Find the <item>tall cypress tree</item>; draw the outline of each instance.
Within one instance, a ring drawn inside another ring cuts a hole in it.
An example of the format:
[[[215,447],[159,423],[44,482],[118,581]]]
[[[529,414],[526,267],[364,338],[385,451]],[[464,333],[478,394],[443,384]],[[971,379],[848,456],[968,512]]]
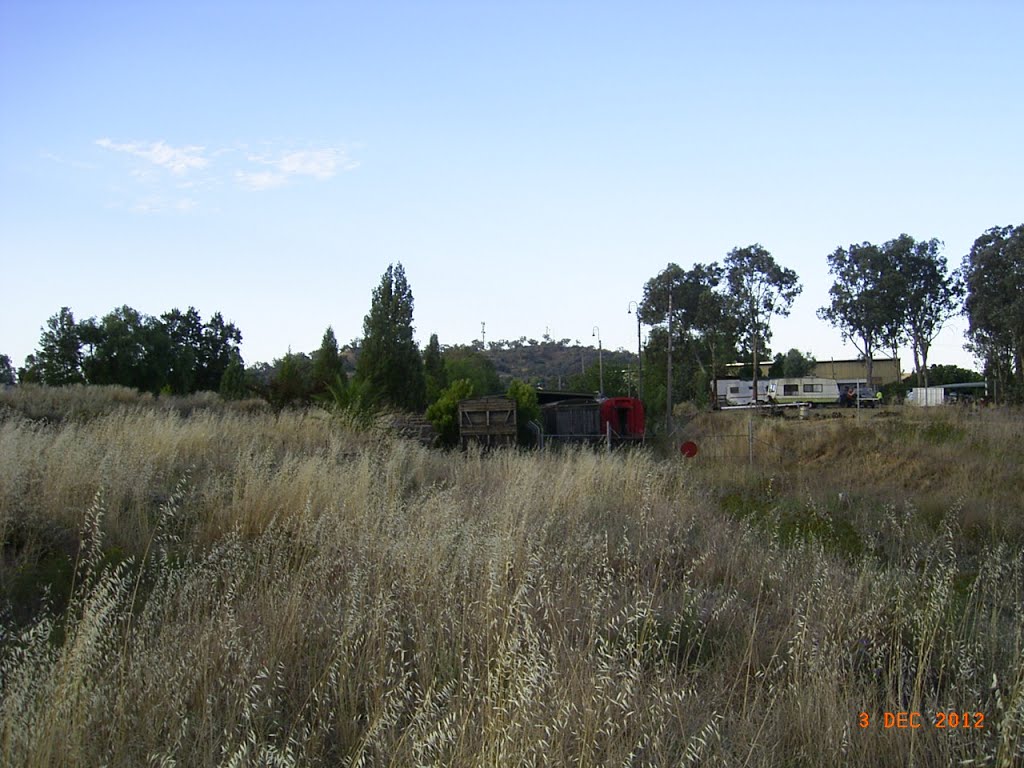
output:
[[[431,404],[438,399],[442,390],[448,386],[448,378],[446,374],[445,365],[441,352],[437,334],[432,334],[424,355],[424,364],[427,404]]]
[[[335,334],[332,327],[328,326],[323,336],[321,346],[313,355],[312,383],[314,396],[325,393],[330,386],[345,386],[346,380],[343,363]]]
[[[425,382],[422,358],[413,338],[413,295],[406,279],[402,263],[387,268],[378,287],[373,290],[370,312],[364,319],[364,335],[361,353],[357,365],[356,375],[374,405],[386,404],[403,409],[418,411],[423,408],[425,399]]]

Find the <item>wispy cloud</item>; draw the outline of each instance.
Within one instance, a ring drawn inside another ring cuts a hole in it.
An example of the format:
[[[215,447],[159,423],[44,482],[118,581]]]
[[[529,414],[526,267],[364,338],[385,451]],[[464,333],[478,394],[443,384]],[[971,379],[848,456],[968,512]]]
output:
[[[252,190],[258,191],[262,191],[282,186],[287,183],[287,178],[285,174],[268,171],[256,172],[252,173],[243,171],[239,171],[234,175],[240,184]]]
[[[141,212],[150,212],[172,210],[184,211],[207,207],[210,196],[227,181],[234,180],[236,188],[260,192],[293,185],[302,181],[327,181],[342,173],[355,169],[359,165],[341,145],[300,149],[267,142],[254,152],[243,146],[208,147],[196,145],[173,146],[164,141],[135,140],[120,142],[104,137],[94,141],[95,145],[105,150],[125,154],[145,161],[127,170],[140,189],[145,189],[147,195],[126,207]],[[173,183],[168,179],[167,172],[174,177]],[[192,196],[180,198],[186,192]]]
[[[144,159],[177,175],[182,175],[190,170],[206,168],[209,161],[203,154],[205,147],[193,145],[174,147],[162,141],[117,143],[108,138],[100,138],[95,143],[99,146],[109,150],[125,153]]]
[[[44,150],[40,152],[40,157],[45,160],[83,170],[94,170],[99,167],[95,164],[73,159],[67,159],[62,156],[52,152]]]
[[[359,164],[351,159],[345,150],[338,148],[315,149],[286,152],[277,157],[270,157],[259,155],[249,155],[249,161],[274,168],[273,172],[239,173],[238,177],[241,182],[252,189],[261,190],[283,185],[293,177],[303,176],[323,180],[334,178],[339,172],[353,170]]]
[[[297,151],[286,154],[275,163],[281,172],[292,175],[305,175],[320,179],[327,179],[333,177],[340,171],[353,170],[358,164],[351,160],[343,150],[333,148],[308,151]]]
[[[185,213],[195,210],[198,205],[197,201],[191,198],[171,199],[158,195],[141,198],[131,205],[131,211],[148,214],[171,212]]]

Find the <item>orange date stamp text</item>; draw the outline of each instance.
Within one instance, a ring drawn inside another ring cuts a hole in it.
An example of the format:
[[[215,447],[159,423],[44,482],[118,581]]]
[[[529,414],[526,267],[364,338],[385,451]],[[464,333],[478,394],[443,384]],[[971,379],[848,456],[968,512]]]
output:
[[[917,711],[884,711],[873,717],[868,713],[863,711],[858,714],[858,724],[860,728],[881,727],[885,729],[916,729],[924,727],[939,729],[984,729],[985,717],[984,713],[977,711],[938,711],[930,716]]]

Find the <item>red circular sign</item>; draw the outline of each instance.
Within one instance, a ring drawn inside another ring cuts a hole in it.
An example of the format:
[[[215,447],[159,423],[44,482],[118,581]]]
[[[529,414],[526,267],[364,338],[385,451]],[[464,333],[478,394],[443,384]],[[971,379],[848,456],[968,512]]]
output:
[[[691,458],[697,455],[698,449],[697,444],[691,441],[686,441],[680,445],[680,451],[686,458]]]

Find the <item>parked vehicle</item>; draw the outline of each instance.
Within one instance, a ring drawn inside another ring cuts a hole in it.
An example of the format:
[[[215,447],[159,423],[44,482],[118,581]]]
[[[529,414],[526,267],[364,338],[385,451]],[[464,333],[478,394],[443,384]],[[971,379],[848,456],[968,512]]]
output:
[[[878,393],[875,389],[865,385],[849,386],[841,391],[839,401],[841,405],[850,408],[860,407],[875,408],[879,402]]]
[[[716,384],[718,407],[731,406],[748,406],[753,404],[753,382],[748,380],[734,379],[719,379]],[[768,402],[767,390],[768,380],[761,379],[758,383],[758,402],[764,403]]]
[[[840,394],[837,382],[833,379],[808,377],[804,378],[786,378],[769,380],[767,387],[768,400],[774,404],[788,404],[833,405],[840,401]]]

